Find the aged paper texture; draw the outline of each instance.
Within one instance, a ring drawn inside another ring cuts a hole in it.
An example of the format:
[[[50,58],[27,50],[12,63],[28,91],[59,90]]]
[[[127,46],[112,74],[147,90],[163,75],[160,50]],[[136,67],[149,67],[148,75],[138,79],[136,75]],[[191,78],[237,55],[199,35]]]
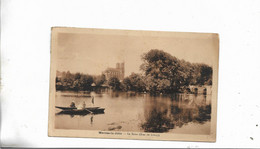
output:
[[[111,138],[156,140],[206,141],[211,142],[216,142],[216,136],[217,98],[218,76],[219,39],[218,34],[210,33],[187,33],[175,32],[141,31],[96,29],[53,27],[51,38],[51,64],[49,110],[49,123],[48,130],[49,136],[72,137]]]

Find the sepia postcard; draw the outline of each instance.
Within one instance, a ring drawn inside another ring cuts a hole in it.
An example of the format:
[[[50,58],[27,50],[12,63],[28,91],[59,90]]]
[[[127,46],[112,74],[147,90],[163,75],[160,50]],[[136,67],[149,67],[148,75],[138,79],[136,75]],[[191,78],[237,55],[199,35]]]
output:
[[[218,77],[219,45],[219,39],[218,34],[212,33],[193,33],[150,31],[116,30],[106,29],[93,29],[58,27],[53,27],[51,35],[51,64],[48,132],[49,136],[72,137],[109,138],[156,140],[204,141],[209,142],[216,142],[217,99]]]

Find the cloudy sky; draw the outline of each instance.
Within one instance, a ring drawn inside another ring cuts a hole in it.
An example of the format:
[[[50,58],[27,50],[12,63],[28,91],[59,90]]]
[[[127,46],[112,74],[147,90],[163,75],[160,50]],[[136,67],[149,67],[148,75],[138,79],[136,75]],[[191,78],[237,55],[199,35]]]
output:
[[[69,71],[73,73],[78,72],[95,75],[99,75],[108,67],[115,67],[117,62],[125,62],[125,71],[127,76],[133,72],[140,72],[140,65],[142,64],[141,55],[146,52],[152,49],[159,49],[169,53],[176,57],[190,62],[205,63],[211,66],[217,61],[216,51],[216,36],[209,34],[199,34],[169,33],[160,32],[156,34],[150,34],[150,32],[135,32],[135,34],[130,34],[126,33],[120,34],[108,34],[78,33],[73,33],[59,33],[57,42],[57,62],[56,68],[60,71]]]

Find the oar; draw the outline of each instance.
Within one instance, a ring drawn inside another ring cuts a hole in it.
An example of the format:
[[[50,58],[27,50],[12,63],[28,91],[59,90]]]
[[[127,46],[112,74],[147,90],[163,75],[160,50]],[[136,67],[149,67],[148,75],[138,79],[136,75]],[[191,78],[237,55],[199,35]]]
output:
[[[92,114],[94,113],[86,108],[84,109],[86,110]]]

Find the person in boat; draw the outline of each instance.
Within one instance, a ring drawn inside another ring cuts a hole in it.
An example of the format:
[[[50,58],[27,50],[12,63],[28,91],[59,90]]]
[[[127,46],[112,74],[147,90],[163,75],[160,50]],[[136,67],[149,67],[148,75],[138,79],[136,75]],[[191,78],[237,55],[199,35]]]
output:
[[[72,108],[76,108],[74,100],[72,103],[71,101],[70,107]]]

